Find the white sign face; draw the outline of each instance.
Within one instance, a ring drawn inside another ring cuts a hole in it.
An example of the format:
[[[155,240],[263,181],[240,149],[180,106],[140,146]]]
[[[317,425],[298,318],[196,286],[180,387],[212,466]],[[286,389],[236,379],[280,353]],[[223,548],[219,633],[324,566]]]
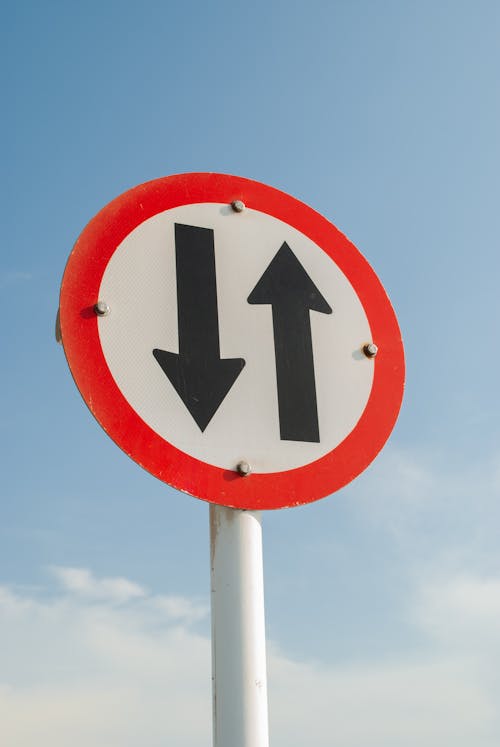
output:
[[[272,509],[312,502],[343,487],[367,467],[385,443],[396,421],[403,395],[404,355],[399,327],[386,293],[371,267],[349,240],[321,215],[289,195],[252,180],[212,172],[168,176],[133,188],[106,205],[82,232],[69,259],[61,285],[60,312],[62,342],[73,377],[87,405],[110,437],[135,461],[167,484],[210,502],[241,509]]]
[[[374,361],[363,353],[363,346],[372,340],[370,325],[360,301],[350,282],[328,255],[307,236],[272,215],[249,208],[237,213],[228,204],[200,203],[167,209],[142,222],[121,242],[108,263],[99,288],[99,298],[107,304],[111,313],[98,319],[99,336],[106,363],[120,391],[142,420],[159,436],[196,459],[229,471],[243,459],[258,473],[282,472],[309,464],[335,449],[355,427],[367,404],[373,383]],[[205,415],[198,415],[181,396],[175,357],[196,355],[196,343],[215,347],[213,358],[235,360],[233,372],[229,371],[228,389],[221,392]],[[273,261],[279,279],[270,280],[275,297],[258,285]],[[294,298],[279,284],[282,273],[301,286]],[[209,289],[215,283],[216,293],[203,296],[205,280]],[[199,306],[201,318],[190,315],[189,306]],[[311,286],[317,292],[311,305],[306,300]],[[301,414],[301,397],[305,396],[309,413]],[[294,387],[289,381],[299,374],[299,384]],[[193,258],[190,247],[198,241]],[[195,265],[201,276],[193,279]]]

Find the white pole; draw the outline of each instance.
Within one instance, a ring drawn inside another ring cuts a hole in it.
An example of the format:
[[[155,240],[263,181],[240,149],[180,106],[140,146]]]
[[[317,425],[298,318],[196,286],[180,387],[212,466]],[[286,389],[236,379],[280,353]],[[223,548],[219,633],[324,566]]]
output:
[[[245,511],[211,505],[210,511],[212,650],[213,711],[213,747],[269,747],[268,724],[264,605],[261,518],[259,512]]]

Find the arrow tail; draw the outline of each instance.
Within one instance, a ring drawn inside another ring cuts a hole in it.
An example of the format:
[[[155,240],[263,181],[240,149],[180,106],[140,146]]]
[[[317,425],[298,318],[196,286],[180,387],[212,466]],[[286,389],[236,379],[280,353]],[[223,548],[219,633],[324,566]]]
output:
[[[214,230],[206,228],[175,223],[175,232],[177,293],[179,352],[181,356],[190,355],[202,359],[210,357],[218,359],[220,352],[214,241]]]
[[[311,329],[309,310],[303,309],[292,315],[284,315],[279,308],[273,308],[273,324],[280,432],[281,440],[312,442],[320,442]],[[290,334],[290,329],[295,330],[295,334]]]

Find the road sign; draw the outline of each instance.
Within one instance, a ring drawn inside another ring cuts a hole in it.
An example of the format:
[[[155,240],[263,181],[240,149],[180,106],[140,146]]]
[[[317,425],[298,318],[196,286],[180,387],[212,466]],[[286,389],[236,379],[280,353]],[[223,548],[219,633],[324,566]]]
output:
[[[207,173],[168,176],[134,188],[109,203],[84,229],[69,258],[61,286],[60,317],[62,341],[73,377],[87,405],[105,430],[124,451],[148,471],[174,487],[208,501],[235,508],[268,509],[308,503],[338,490],[363,471],[382,448],[396,421],[403,394],[404,360],[400,331],[387,295],[371,267],[349,240],[321,215],[297,200],[269,186],[239,177]]]

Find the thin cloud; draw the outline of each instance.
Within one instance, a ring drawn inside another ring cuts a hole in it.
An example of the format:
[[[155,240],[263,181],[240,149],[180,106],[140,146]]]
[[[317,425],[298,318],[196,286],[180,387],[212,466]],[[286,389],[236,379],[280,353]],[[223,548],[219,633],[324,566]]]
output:
[[[462,573],[444,580],[430,580],[423,588],[413,611],[413,616],[428,635],[447,648],[454,648],[464,652],[472,650],[476,654],[480,649],[484,654],[487,662],[487,651],[497,651],[500,660],[500,577],[492,576],[479,578],[469,573]]]
[[[30,281],[33,277],[32,273],[19,271],[10,270],[12,271],[6,271],[0,272],[0,288],[5,288]]]
[[[482,563],[486,567],[490,564],[492,555],[497,559],[498,537],[498,525],[500,521],[500,462],[498,453],[485,454],[483,458],[460,465],[460,470],[456,470],[456,457],[444,454],[416,454],[389,447],[383,456],[355,486],[356,500],[352,502],[352,509],[360,519],[376,526],[391,535],[392,539],[398,542],[403,552],[415,555],[415,543],[427,544],[433,560],[443,547],[450,557],[455,554],[458,568],[467,554],[474,567]]]
[[[79,577],[75,569],[58,569],[60,578],[65,580],[55,595],[44,597],[0,587],[0,652],[3,664],[0,679],[0,743],[25,747],[48,744],[52,747],[137,747],[162,747],[166,744],[188,747],[211,743],[210,638],[197,633],[189,623],[203,607],[193,600],[144,592],[116,605],[116,596],[96,598],[81,593],[81,580],[90,576],[93,588],[111,588],[88,571]],[[499,700],[500,635],[499,578],[469,575],[427,580],[414,590],[408,612],[422,639],[419,653],[412,652],[394,659],[331,667],[295,660],[273,645],[269,645],[269,682],[272,744],[276,747],[319,747],[372,745],[376,747],[471,747],[497,747],[500,741]]]

